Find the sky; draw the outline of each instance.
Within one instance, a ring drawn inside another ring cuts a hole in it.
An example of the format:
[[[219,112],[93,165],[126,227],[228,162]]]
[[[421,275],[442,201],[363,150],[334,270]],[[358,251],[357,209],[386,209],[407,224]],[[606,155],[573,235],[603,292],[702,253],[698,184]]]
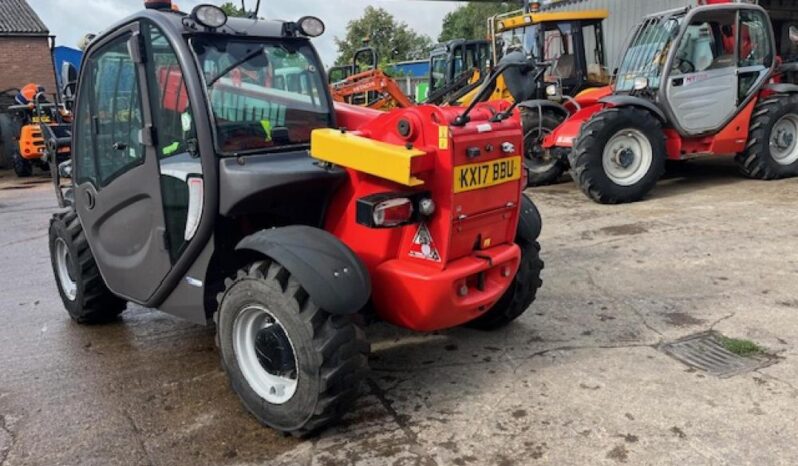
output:
[[[382,7],[395,16],[397,20],[407,23],[415,30],[436,39],[440,32],[443,18],[449,12],[457,8],[457,3],[448,1],[410,0],[261,0],[260,16],[273,19],[294,20],[306,15],[318,16],[326,23],[327,31],[322,37],[313,40],[326,66],[332,66],[337,55],[334,37],[344,38],[347,23],[361,16],[365,7],[371,5]],[[76,47],[79,40],[87,33],[99,33],[106,27],[143,8],[143,0],[27,0],[57,39],[58,45]],[[224,0],[173,0],[184,11],[189,11],[199,3],[221,4]],[[254,5],[256,0],[246,0],[248,5]],[[240,0],[235,0],[235,4],[240,4]]]

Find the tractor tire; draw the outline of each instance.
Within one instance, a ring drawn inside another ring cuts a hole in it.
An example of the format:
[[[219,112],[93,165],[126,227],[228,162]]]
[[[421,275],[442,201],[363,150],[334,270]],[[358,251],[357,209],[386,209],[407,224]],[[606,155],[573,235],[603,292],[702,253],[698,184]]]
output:
[[[74,209],[70,209],[66,212],[54,214],[50,221],[49,234],[49,245],[51,261],[58,290],[64,305],[71,318],[81,324],[89,324],[104,323],[115,320],[126,308],[126,301],[112,294],[103,281],[91,252],[80,222]]]
[[[510,287],[495,305],[483,315],[467,324],[468,327],[486,331],[496,330],[506,326],[523,314],[535,300],[537,291],[542,285],[541,273],[544,267],[544,263],[540,258],[540,246],[538,242],[517,238],[516,240],[522,250],[522,255],[519,269]]]
[[[567,161],[551,157],[541,146],[543,138],[550,133],[562,123],[563,119],[560,115],[549,111],[539,112],[533,109],[522,111],[522,121],[525,138],[524,143],[524,163],[528,173],[528,180],[527,187],[544,186],[557,182],[568,169]]]
[[[234,390],[247,410],[262,424],[298,437],[310,435],[333,423],[350,410],[359,394],[360,386],[368,371],[368,355],[370,348],[363,331],[350,316],[333,315],[316,306],[298,281],[280,263],[267,261],[254,263],[238,272],[236,277],[225,281],[225,291],[218,296],[219,306],[214,318],[217,326],[217,345],[220,349],[222,365]]]
[[[741,173],[749,178],[765,180],[779,179],[798,175],[798,95],[775,95],[758,103],[752,116],[749,133],[749,140],[744,152],[737,155],[735,159]]]
[[[18,151],[15,151],[12,155],[13,167],[15,174],[20,178],[24,178],[32,176],[33,171],[33,167],[30,161],[26,160],[20,155]]]
[[[11,115],[4,113],[0,113],[0,169],[13,168],[13,155],[17,148],[17,143],[15,137],[15,126],[14,121]]]
[[[573,177],[584,193],[594,201],[604,204],[616,204],[634,202],[640,200],[651,191],[665,171],[666,153],[665,138],[660,121],[653,115],[645,110],[629,107],[605,109],[594,115],[582,128],[570,156]]]

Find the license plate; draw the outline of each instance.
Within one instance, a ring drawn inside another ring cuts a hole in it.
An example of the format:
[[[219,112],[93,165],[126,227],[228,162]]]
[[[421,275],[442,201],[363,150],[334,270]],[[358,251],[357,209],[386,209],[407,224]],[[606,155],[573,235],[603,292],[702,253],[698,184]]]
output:
[[[458,193],[481,189],[521,179],[521,156],[506,158],[490,162],[465,165],[455,167],[454,176],[454,192]]]
[[[32,123],[50,123],[50,121],[51,121],[49,117],[40,117],[36,116],[31,119]]]

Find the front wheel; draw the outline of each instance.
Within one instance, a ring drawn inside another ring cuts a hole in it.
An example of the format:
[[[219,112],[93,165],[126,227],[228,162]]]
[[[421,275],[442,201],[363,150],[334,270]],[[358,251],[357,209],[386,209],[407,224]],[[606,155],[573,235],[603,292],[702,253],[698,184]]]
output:
[[[53,215],[50,222],[49,235],[49,243],[52,265],[59,293],[63,303],[71,318],[80,324],[92,324],[108,322],[115,319],[126,307],[126,302],[112,294],[105,284],[100,274],[77,215],[73,208],[66,212]]]
[[[741,172],[748,177],[758,179],[769,180],[790,177],[798,175],[798,95],[776,95],[757,104],[753,116],[749,132],[749,141],[745,151],[736,157],[736,161]]]
[[[227,279],[225,292],[220,295],[219,309],[215,316],[217,324],[217,344],[220,349],[223,366],[235,391],[248,411],[264,425],[298,436],[311,434],[333,423],[351,408],[359,393],[359,387],[367,372],[367,355],[370,349],[364,333],[349,316],[333,315],[316,306],[301,285],[286,269],[276,262],[261,261],[241,270],[235,279]]]
[[[558,181],[568,169],[567,161],[554,157],[542,147],[543,139],[561,124],[564,118],[552,112],[540,112],[535,109],[527,109],[522,112],[522,119],[524,135],[524,163],[528,173],[528,187],[549,185]]]
[[[12,155],[13,168],[16,175],[21,178],[30,177],[32,174],[32,170],[33,168],[31,162],[23,158],[19,152],[15,151]]]
[[[615,204],[633,202],[642,199],[654,186],[665,171],[666,154],[665,139],[659,120],[647,111],[629,107],[612,108],[598,112],[582,127],[571,154],[571,164],[575,180],[586,195],[597,202],[605,204]]]

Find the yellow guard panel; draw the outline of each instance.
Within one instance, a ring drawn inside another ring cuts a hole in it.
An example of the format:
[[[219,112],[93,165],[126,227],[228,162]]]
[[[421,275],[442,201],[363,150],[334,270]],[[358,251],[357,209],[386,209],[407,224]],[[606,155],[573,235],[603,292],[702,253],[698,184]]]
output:
[[[314,158],[399,183],[406,186],[421,186],[424,182],[412,175],[412,159],[426,155],[426,152],[373,140],[350,133],[343,133],[339,130],[331,129],[317,129],[312,132],[310,154]]]
[[[578,20],[602,20],[608,18],[610,12],[605,9],[600,9],[596,10],[570,11],[535,13],[530,13],[498,20],[505,26],[497,29],[500,31],[508,30],[530,25],[548,22],[558,22]]]

